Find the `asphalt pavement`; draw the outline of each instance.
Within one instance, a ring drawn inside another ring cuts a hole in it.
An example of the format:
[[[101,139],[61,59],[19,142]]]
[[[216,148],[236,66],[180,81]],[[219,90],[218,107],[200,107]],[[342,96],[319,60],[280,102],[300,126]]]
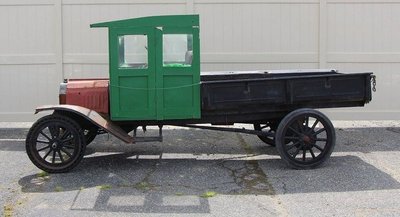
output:
[[[2,216],[254,216],[400,216],[400,121],[361,121],[353,122],[335,121],[337,142],[335,150],[329,161],[319,168],[311,170],[294,170],[287,167],[274,148],[266,145],[255,136],[234,133],[182,128],[164,127],[164,143],[146,143],[127,145],[108,135],[100,135],[87,147],[86,156],[78,166],[67,174],[47,174],[36,168],[30,161],[25,153],[24,140],[31,123],[0,123],[0,203]],[[149,129],[146,135],[157,133],[156,129]]]

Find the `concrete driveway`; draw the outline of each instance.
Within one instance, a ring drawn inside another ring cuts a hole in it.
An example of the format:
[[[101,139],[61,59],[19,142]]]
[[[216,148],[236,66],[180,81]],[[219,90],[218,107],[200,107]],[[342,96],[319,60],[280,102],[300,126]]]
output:
[[[275,148],[266,146],[256,136],[203,130],[166,127],[164,133],[164,142],[127,145],[105,135],[101,135],[89,146],[85,157],[78,167],[66,174],[46,174],[37,169],[29,160],[25,152],[24,140],[29,124],[0,123],[0,203],[3,207],[0,213],[5,216],[255,216],[400,216],[400,122],[388,121],[367,121],[363,122],[335,122],[337,137],[337,145],[331,158],[323,167],[312,170],[291,170],[280,160]],[[151,129],[145,134],[151,134],[157,131]]]

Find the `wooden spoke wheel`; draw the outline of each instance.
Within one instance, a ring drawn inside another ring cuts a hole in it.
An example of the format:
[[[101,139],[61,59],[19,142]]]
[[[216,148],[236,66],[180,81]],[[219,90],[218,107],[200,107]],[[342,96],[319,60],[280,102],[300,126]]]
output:
[[[253,124],[254,128],[254,130],[266,132],[271,133],[275,132],[277,128],[278,124],[277,122],[267,122],[266,124],[262,124],[258,123]],[[274,137],[272,136],[262,136],[258,135],[258,138],[265,143],[271,146],[275,146]]]
[[[297,169],[308,169],[316,167],[323,163],[330,157],[335,145],[335,133],[334,128],[330,120],[325,115],[318,111],[310,109],[300,109],[292,112],[283,118],[277,129],[275,137],[275,143],[278,151],[282,159],[290,166]]]
[[[50,173],[54,173],[67,172],[73,168],[80,162],[84,155],[86,145],[83,131],[77,123],[73,119],[59,115],[49,115],[40,119],[33,125],[28,133],[26,141],[26,151],[31,161],[39,168]]]

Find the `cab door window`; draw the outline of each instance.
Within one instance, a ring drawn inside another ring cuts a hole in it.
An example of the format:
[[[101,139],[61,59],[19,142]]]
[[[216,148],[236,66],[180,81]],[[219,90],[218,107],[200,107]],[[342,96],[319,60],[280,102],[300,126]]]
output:
[[[147,35],[124,35],[118,37],[119,64],[119,67],[123,68],[144,69],[148,69],[148,51],[147,47],[148,45]]]
[[[163,67],[189,67],[192,65],[193,53],[193,36],[190,34],[163,34]]]

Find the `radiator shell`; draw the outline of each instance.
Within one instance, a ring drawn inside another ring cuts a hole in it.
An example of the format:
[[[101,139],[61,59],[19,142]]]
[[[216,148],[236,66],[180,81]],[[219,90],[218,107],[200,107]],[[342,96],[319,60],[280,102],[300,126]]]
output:
[[[66,104],[72,105],[76,105],[84,107],[95,111],[99,113],[108,114],[109,112],[109,83],[108,79],[72,79],[67,81],[66,100]]]

